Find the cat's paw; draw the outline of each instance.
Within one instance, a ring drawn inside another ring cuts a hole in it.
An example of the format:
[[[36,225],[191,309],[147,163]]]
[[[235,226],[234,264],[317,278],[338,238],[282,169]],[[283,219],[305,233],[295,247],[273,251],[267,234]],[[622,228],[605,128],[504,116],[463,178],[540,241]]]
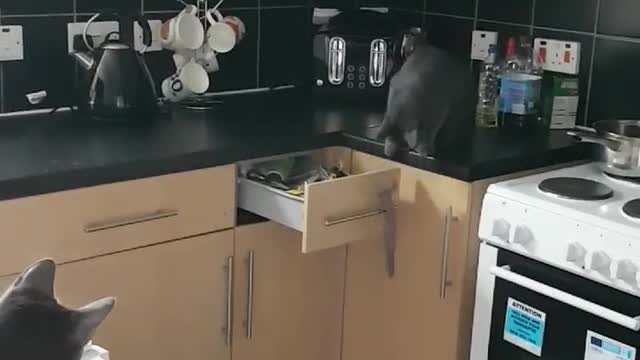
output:
[[[399,151],[401,147],[398,141],[397,141],[392,137],[387,137],[385,140],[385,147],[384,151],[386,156],[390,158],[392,158],[396,156]]]

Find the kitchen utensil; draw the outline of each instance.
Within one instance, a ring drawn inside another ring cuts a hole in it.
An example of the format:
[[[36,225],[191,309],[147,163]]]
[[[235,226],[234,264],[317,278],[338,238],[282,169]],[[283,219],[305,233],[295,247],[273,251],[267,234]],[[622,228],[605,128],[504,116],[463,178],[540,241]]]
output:
[[[204,39],[204,28],[197,16],[198,8],[193,5],[188,5],[175,17],[163,23],[160,29],[161,41],[163,48],[171,50],[191,49],[192,50],[198,49],[203,43]]]
[[[206,12],[206,18],[211,25],[207,33],[207,42],[210,48],[219,53],[225,53],[230,51],[235,47],[237,43],[241,41],[246,32],[246,28],[243,22],[238,18],[233,16],[223,17],[221,13],[216,9],[211,9]]]
[[[191,95],[203,93],[209,88],[209,78],[205,69],[199,64],[192,60],[181,68],[177,70],[177,72],[164,80],[161,86],[163,94],[170,102],[178,102],[185,99]]]
[[[566,132],[580,141],[601,144],[599,155],[600,167],[605,173],[616,176],[634,178],[640,178],[640,120],[605,120],[594,123],[593,128],[583,127],[576,127],[573,131]]]
[[[157,110],[157,96],[153,79],[142,55],[133,48],[133,44],[128,44],[118,39],[113,39],[117,32],[108,35],[103,43],[96,49],[88,53],[80,52],[72,52],[72,56],[87,74],[82,90],[82,98],[79,108],[98,118],[117,118],[133,116],[140,118],[147,118]],[[143,15],[139,14],[135,18],[143,30],[143,42],[147,47],[151,46],[152,36],[150,25]],[[98,13],[88,23],[83,34],[85,38],[92,21],[103,15]]]

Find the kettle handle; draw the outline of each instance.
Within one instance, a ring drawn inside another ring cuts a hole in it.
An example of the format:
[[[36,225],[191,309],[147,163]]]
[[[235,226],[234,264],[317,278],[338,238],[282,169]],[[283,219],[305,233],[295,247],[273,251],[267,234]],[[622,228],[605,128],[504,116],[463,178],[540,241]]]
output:
[[[141,27],[143,31],[143,44],[145,45],[145,49],[141,52],[143,53],[145,52],[147,48],[151,47],[152,43],[152,33],[150,25],[148,19],[147,20],[143,13],[139,13],[136,17],[136,21]]]

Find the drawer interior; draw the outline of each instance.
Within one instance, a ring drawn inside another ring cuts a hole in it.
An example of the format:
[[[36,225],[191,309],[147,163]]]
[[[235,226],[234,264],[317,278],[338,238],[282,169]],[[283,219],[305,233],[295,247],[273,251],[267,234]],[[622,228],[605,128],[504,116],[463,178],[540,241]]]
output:
[[[238,207],[256,214],[301,232],[303,236],[302,245],[302,252],[306,253],[339,246],[360,239],[382,237],[387,227],[393,221],[394,201],[397,197],[400,169],[386,169],[304,184],[304,191],[302,195],[293,195],[285,191],[266,184],[263,180],[250,179],[246,177],[251,168],[262,163],[267,159],[259,159],[239,165],[238,190]],[[350,160],[351,150],[343,148],[329,148],[306,154],[327,168],[338,166],[349,175],[351,167]],[[285,156],[297,156],[302,154],[289,154]]]

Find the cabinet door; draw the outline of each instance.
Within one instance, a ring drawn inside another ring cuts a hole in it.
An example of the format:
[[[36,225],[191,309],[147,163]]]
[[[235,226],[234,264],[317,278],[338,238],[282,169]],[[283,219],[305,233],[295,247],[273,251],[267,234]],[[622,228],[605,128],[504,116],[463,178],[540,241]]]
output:
[[[230,360],[230,349],[225,342],[226,338],[223,329],[227,323],[227,267],[228,258],[233,255],[233,230],[222,232],[177,241],[63,265],[58,268],[56,282],[56,293],[62,303],[69,306],[81,306],[97,298],[105,296],[115,296],[117,300],[115,309],[97,331],[94,341],[109,350],[113,359],[194,360]]]
[[[458,337],[458,318],[466,242],[466,215],[469,192],[468,184],[402,165],[399,195],[399,203],[396,213],[397,230],[396,273],[392,279],[388,277],[385,270],[384,245],[377,241],[363,241],[350,244],[348,252],[345,306],[343,360],[434,359],[449,360],[457,357]],[[355,152],[352,161],[354,173],[397,166],[392,162]],[[455,221],[450,217],[448,234],[444,235],[446,220],[450,207],[459,220]]]
[[[300,254],[301,233],[271,222],[236,228],[236,257],[237,261],[234,292],[235,302],[234,310],[235,316],[233,351],[234,360],[274,360],[293,359],[316,360],[340,360],[345,258],[345,247],[340,247],[307,254]],[[250,254],[253,254],[253,280],[250,282]],[[251,334],[247,333],[251,325]]]

